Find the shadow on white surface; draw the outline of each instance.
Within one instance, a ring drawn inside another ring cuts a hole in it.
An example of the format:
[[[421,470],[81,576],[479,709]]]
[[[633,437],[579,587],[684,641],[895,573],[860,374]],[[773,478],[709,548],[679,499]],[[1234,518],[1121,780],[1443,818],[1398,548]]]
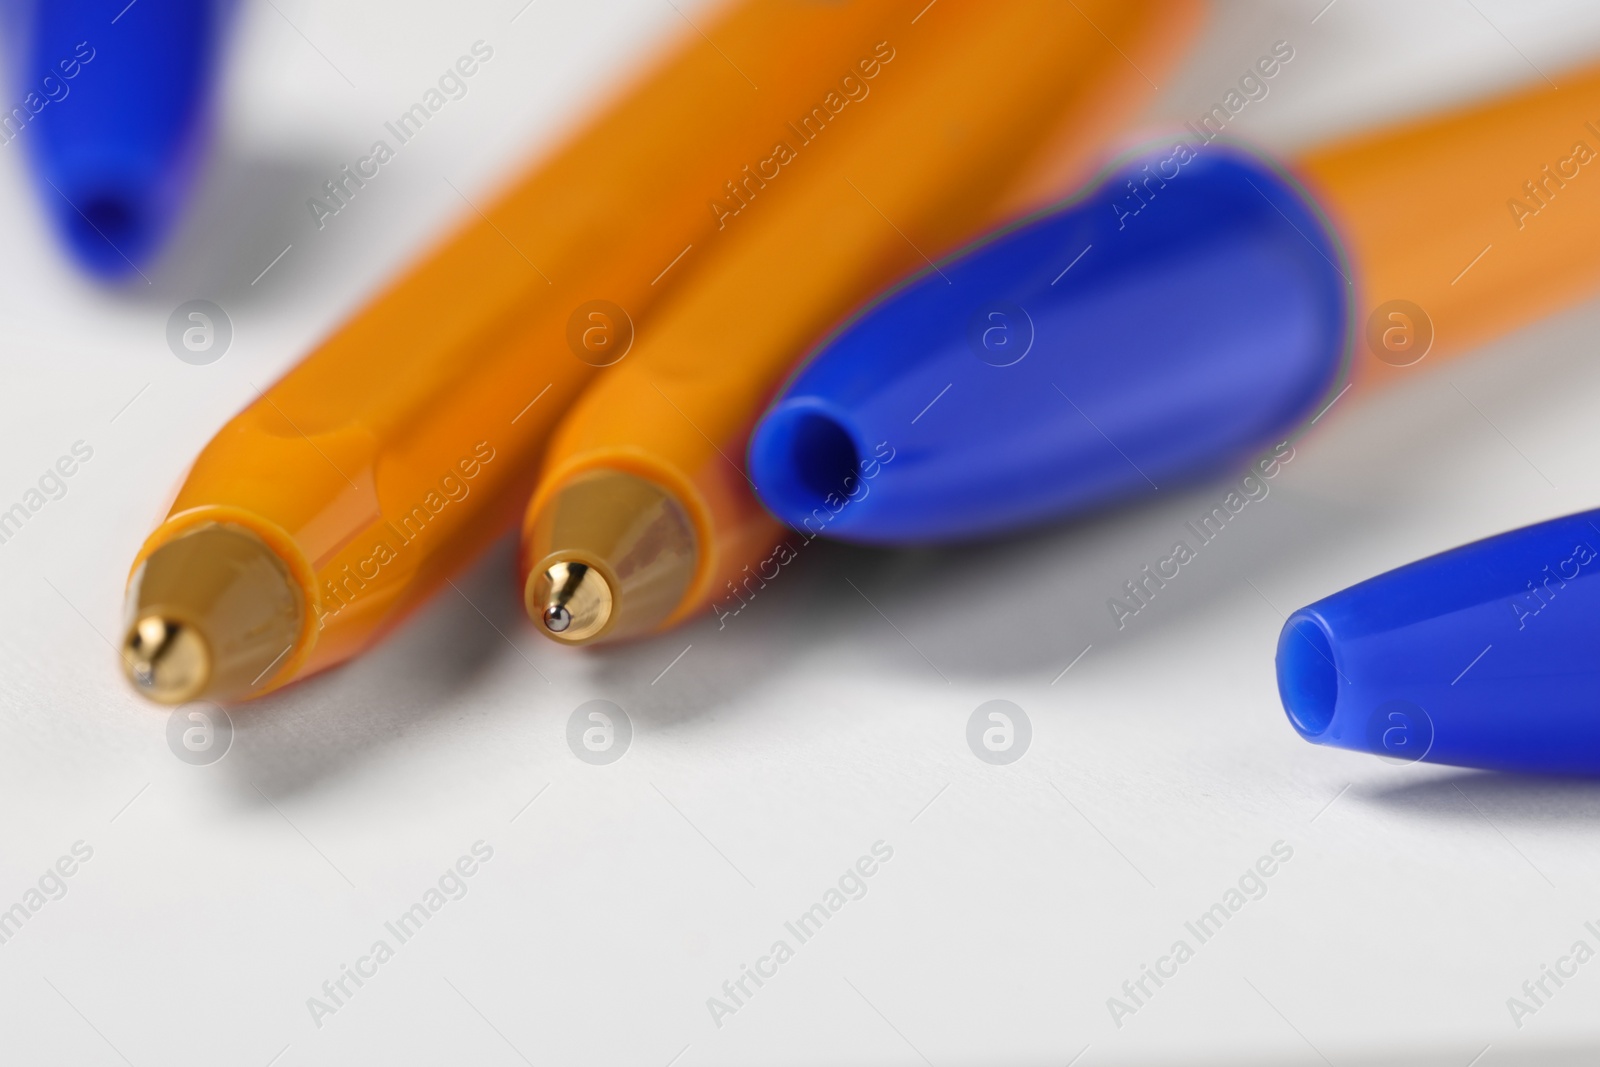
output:
[[[303,201],[326,180],[327,163],[304,157],[246,154],[223,144],[200,177],[195,200],[169,244],[153,263],[141,266],[152,282],[147,286],[129,286],[128,297],[166,305],[201,296],[238,308],[270,297],[281,302],[284,294],[254,282],[260,271],[291,242],[312,232],[303,223],[309,214]],[[298,276],[299,285],[313,284],[316,279]]]
[[[1455,773],[1394,786],[1378,787],[1357,785],[1351,789],[1354,798],[1383,809],[1389,814],[1410,819],[1439,820],[1468,820],[1481,823],[1486,817],[1498,825],[1520,825],[1531,828],[1563,824],[1578,827],[1592,826],[1600,821],[1600,780],[1578,778],[1534,776],[1463,770]]]

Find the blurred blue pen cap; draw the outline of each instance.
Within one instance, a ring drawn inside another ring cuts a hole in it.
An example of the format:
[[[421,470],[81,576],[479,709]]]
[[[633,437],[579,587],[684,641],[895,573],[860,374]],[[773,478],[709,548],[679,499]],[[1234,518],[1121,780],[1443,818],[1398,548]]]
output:
[[[98,277],[116,279],[143,273],[169,234],[187,199],[204,149],[222,23],[232,4],[217,0],[8,0],[4,10],[12,44],[8,98],[0,102],[0,144],[19,142],[30,154],[41,200],[75,261]]]

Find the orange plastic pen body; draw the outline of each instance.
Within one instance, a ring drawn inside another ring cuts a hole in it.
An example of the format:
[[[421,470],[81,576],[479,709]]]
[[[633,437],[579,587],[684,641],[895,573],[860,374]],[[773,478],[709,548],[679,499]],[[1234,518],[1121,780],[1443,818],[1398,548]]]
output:
[[[551,426],[600,365],[625,348],[655,302],[727,240],[707,203],[726,197],[748,167],[767,157],[786,123],[814,103],[816,71],[846,72],[909,7],[890,0],[824,4],[803,0],[750,0],[711,22],[549,159],[391,286],[223,428],[198,457],[167,518],[138,552],[129,586],[130,631],[123,660],[136,684],[157,700],[251,697],[355,655],[497,535],[524,502]],[[162,563],[162,548],[201,531],[207,538],[187,540]],[[269,638],[283,646],[275,657],[260,652]],[[169,647],[186,630],[183,656]]]
[[[789,157],[745,203],[729,203],[724,242],[699,274],[661,309],[627,359],[606,371],[559,425],[524,522],[521,568],[528,611],[558,640],[577,641],[631,636],[673,624],[719,596],[734,601],[736,583],[771,561],[780,527],[759,507],[743,470],[745,440],[756,417],[792,364],[869,293],[968,239],[1019,203],[1017,189],[1028,189],[1035,204],[1045,194],[1037,175],[1047,161],[1057,181],[1082,170],[1109,135],[1149,97],[1141,71],[1166,70],[1198,23],[1199,5],[1041,0],[944,2],[890,34],[873,77],[816,113],[817,124],[789,127]],[[1070,135],[1072,150],[1062,154],[1056,132]],[[816,98],[839,88],[822,80]]]
[[[1591,165],[1600,155],[1600,67],[1558,76],[1560,91],[1543,82],[1512,95],[1317,148],[1301,159],[1296,167],[1346,243],[1357,293],[1355,385],[1380,384],[1417,359],[1453,356],[1595,293],[1600,287],[1600,167]]]

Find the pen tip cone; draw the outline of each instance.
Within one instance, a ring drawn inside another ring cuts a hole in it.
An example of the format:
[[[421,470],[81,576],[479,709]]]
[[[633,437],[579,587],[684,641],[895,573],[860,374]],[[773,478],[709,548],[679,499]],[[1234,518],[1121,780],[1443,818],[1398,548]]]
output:
[[[555,563],[530,577],[525,595],[527,610],[549,637],[567,643],[584,643],[604,631],[611,620],[614,600],[610,585],[599,571],[582,562],[568,560]]]
[[[196,628],[180,620],[156,614],[140,617],[129,629],[124,639],[123,658],[124,668],[130,680],[141,693],[157,702],[172,705],[182,704],[199,696],[205,689],[211,676],[211,653],[206,641]]]

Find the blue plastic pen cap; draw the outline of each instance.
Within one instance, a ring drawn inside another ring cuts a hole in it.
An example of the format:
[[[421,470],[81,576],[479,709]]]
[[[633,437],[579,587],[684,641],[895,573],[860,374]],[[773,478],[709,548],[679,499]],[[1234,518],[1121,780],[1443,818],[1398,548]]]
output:
[[[880,297],[825,341],[800,368],[755,428],[748,465],[762,502],[791,526],[863,543],[927,543],[985,536],[1073,514],[1234,468],[1280,442],[1334,391],[1348,350],[1349,283],[1333,233],[1295,183],[1275,166],[1240,148],[1186,137],[1169,139],[1111,168],[1080,197],[997,233]]]
[[[1292,726],[1307,740],[1400,760],[1528,772],[1600,773],[1600,510],[1549,521],[1469,544],[1369,579],[1293,613],[1280,634],[1276,661],[1280,695]]]
[[[71,254],[89,272],[111,279],[135,275],[149,265],[169,234],[189,194],[205,143],[221,24],[230,5],[221,0],[167,0],[129,4],[124,0],[24,0],[11,6],[19,59],[13,80],[17,101],[0,124],[0,140],[23,142],[31,154],[42,200]]]

